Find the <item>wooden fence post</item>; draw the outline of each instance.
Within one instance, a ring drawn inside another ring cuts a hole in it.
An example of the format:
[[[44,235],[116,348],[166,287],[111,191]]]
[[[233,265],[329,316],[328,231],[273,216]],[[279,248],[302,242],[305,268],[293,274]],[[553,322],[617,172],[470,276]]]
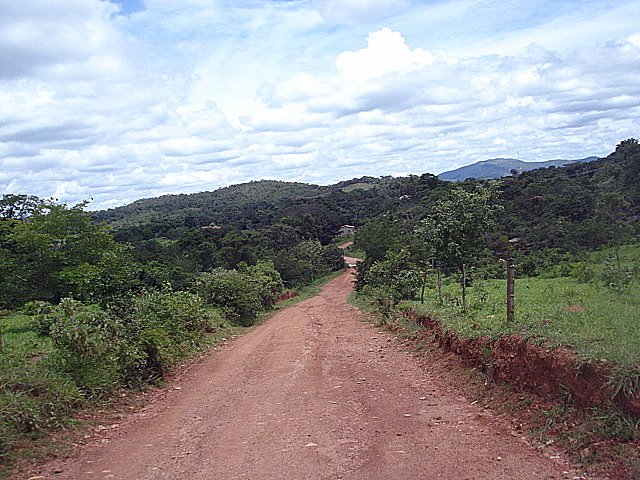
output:
[[[466,287],[467,279],[467,269],[466,264],[462,263],[462,296],[463,310],[466,314],[467,310]]]
[[[514,320],[515,312],[515,264],[514,259],[510,257],[507,263],[507,322],[511,322]]]
[[[442,295],[442,273],[440,267],[437,263],[435,259],[433,259],[432,262],[432,267],[437,273],[437,285],[436,283],[438,298],[438,305],[442,306],[443,302]]]

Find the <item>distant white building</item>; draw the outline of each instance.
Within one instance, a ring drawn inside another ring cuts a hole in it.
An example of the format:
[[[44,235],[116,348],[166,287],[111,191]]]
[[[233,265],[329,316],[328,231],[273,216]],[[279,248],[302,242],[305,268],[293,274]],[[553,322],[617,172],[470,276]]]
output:
[[[338,233],[339,236],[349,235],[355,233],[355,227],[351,225],[343,225],[339,228]]]
[[[222,229],[222,227],[214,224],[208,224],[210,225],[202,226],[201,229],[206,230],[218,230]]]

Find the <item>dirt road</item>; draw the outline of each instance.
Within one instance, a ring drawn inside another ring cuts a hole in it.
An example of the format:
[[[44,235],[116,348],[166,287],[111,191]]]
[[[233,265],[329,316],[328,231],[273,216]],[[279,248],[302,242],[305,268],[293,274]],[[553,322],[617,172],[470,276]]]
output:
[[[165,398],[152,404],[146,411],[121,423],[107,444],[82,448],[72,460],[50,465],[32,475],[48,479],[187,479],[191,480],[236,479],[526,479],[573,478],[565,466],[527,446],[496,425],[491,414],[469,400],[458,396],[393,341],[390,335],[361,320],[362,314],[345,302],[351,288],[352,275],[348,271],[327,285],[320,295],[286,309],[222,349],[211,353],[180,380]]]

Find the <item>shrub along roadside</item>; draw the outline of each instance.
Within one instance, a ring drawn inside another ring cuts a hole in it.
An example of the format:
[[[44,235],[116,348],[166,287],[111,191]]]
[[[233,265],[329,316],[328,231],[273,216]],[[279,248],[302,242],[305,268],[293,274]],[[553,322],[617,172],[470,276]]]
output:
[[[538,343],[544,343],[551,347],[565,346],[574,349],[581,362],[609,362],[626,369],[637,369],[640,364],[640,328],[636,318],[640,308],[640,245],[627,245],[618,248],[617,263],[611,248],[585,255],[579,262],[561,264],[537,277],[518,277],[515,286],[516,313],[514,322],[506,322],[506,280],[490,278],[480,269],[468,269],[468,307],[465,312],[459,298],[459,277],[454,275],[443,277],[440,295],[437,286],[437,273],[428,269],[423,276],[425,288],[424,303],[417,302],[418,291],[414,284],[400,282],[418,270],[399,253],[390,253],[385,259],[373,264],[365,276],[366,284],[361,293],[375,300],[384,313],[391,313],[395,305],[438,319],[444,329],[453,331],[462,338],[488,337],[494,339],[507,335],[517,334]],[[381,301],[388,297],[389,302]]]
[[[256,322],[260,313],[270,308],[279,294],[285,290],[279,274],[271,264],[263,263],[255,266],[243,267],[243,271],[217,268],[209,272],[202,273],[195,281],[194,288],[200,297],[209,305],[220,309],[225,318],[242,326],[250,326]]]
[[[2,318],[4,338],[0,359],[0,475],[8,472],[15,447],[29,444],[50,430],[69,424],[72,415],[77,409],[108,398],[122,387],[139,387],[161,380],[167,369],[186,356],[197,352],[210,342],[211,335],[233,327],[217,312],[207,307],[197,295],[184,292],[151,292],[133,298],[128,310],[117,315],[96,305],[88,305],[72,299],[63,299],[59,305],[38,305],[39,314],[34,317],[14,314]]]

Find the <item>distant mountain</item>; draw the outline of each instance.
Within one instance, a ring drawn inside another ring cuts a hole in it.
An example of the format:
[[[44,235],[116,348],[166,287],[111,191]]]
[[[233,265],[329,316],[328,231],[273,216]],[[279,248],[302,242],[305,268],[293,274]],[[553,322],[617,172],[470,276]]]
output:
[[[452,181],[463,181],[469,178],[484,179],[500,178],[511,174],[511,171],[515,169],[518,173],[531,170],[555,166],[560,167],[570,163],[590,162],[598,159],[598,157],[593,156],[582,159],[568,160],[559,159],[540,162],[528,162],[510,158],[499,158],[482,161],[453,170],[442,173],[437,177],[441,180]]]

